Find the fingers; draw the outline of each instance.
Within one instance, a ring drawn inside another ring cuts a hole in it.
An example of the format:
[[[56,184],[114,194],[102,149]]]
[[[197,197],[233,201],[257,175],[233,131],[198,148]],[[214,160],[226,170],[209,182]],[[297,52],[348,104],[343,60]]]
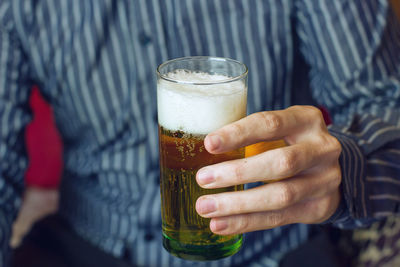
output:
[[[218,188],[254,182],[279,179],[293,176],[303,170],[311,168],[323,160],[328,153],[326,153],[327,146],[317,146],[311,143],[305,142],[298,144],[268,151],[249,158],[247,158],[220,163],[206,167],[198,171],[196,177],[198,184],[204,188]]]
[[[287,109],[278,111],[271,111],[255,113],[244,118],[238,121],[228,125],[208,135],[204,140],[205,148],[211,153],[221,153],[262,141],[275,140],[291,136],[294,138],[296,132],[301,132],[303,127],[308,126],[307,132],[315,128],[320,128],[325,126],[321,113],[317,108],[304,106],[300,107],[294,106]]]
[[[285,209],[298,203],[304,201],[319,198],[330,194],[337,189],[340,183],[340,169],[330,168],[324,172],[322,177],[319,172],[310,173],[306,175],[301,175],[285,180],[269,184],[265,184],[245,191],[229,192],[212,195],[206,195],[199,198],[196,203],[196,210],[202,216],[207,218],[220,217],[231,215],[254,213],[265,211],[272,211],[280,209]]]
[[[288,146],[270,150],[248,158],[225,162],[205,167],[199,170],[196,176],[197,181],[200,186],[207,189],[224,187],[255,182],[265,182],[285,178],[277,182],[262,185],[245,191],[231,192],[201,196],[196,203],[196,210],[202,217],[211,218],[210,229],[218,234],[226,234],[239,233],[275,227],[296,222],[309,223],[317,223],[326,220],[334,211],[339,203],[340,196],[339,185],[341,181],[341,173],[338,159],[341,152],[341,146],[337,139],[330,135],[327,130],[320,111],[312,107],[292,107],[285,110],[257,113],[222,128],[208,135],[204,142],[206,149],[211,153],[221,153],[258,142],[283,139]]]
[[[306,201],[282,210],[259,212],[247,214],[242,214],[224,217],[213,218],[210,223],[210,228],[212,232],[221,235],[227,235],[243,233],[260,230],[273,228],[288,224],[299,223],[320,223],[328,219],[334,212],[340,200],[340,195],[337,191],[323,198]]]

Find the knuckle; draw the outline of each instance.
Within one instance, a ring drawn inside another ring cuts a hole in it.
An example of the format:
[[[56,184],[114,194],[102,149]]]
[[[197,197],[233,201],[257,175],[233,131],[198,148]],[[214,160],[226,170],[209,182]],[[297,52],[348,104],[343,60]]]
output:
[[[333,190],[337,189],[340,185],[342,181],[341,176],[341,171],[340,167],[335,167],[332,173],[332,176],[330,184],[330,188],[334,189]]]
[[[279,163],[278,170],[285,175],[290,175],[296,173],[297,162],[297,158],[296,154],[293,150],[287,149],[288,150],[283,150],[282,153],[279,158]]]
[[[326,205],[321,205],[317,206],[316,218],[317,222],[322,222],[326,220],[328,216],[327,215],[329,212],[329,205],[325,204]]]
[[[312,106],[306,106],[306,107],[313,116],[318,117],[322,119],[323,119],[322,113],[320,109],[316,107]]]
[[[312,106],[304,106],[304,108],[308,115],[312,120],[315,124],[319,126],[319,128],[326,128],[326,126],[324,118],[322,113],[320,109],[316,107]]]
[[[336,182],[340,184],[342,176],[342,172],[340,166],[338,165],[337,164],[334,168],[333,173],[334,178],[333,176],[333,178]]]
[[[336,179],[339,186],[340,185],[342,181],[342,171],[340,167],[341,166],[337,166],[335,169],[335,179],[336,177],[335,181]]]
[[[321,110],[319,108],[312,106],[305,106],[305,107],[309,113],[313,118],[317,118],[322,121],[323,121],[323,116]]]
[[[237,184],[241,184],[245,183],[245,177],[244,172],[245,174],[245,168],[243,163],[239,163],[234,166],[234,171],[235,177]]]
[[[338,159],[340,156],[342,151],[342,147],[340,143],[337,139],[338,138],[332,137],[334,136],[329,135],[329,147],[330,147],[332,152],[334,156],[334,157]]]
[[[315,203],[314,208],[314,222],[319,223],[320,223],[328,219],[331,209],[332,203],[330,202],[332,202],[330,197],[327,197],[320,200],[319,203]]]
[[[294,191],[292,187],[285,183],[280,186],[280,187],[277,191],[277,199],[279,208],[287,207],[293,203],[295,199]]]
[[[316,142],[320,147],[324,148],[324,150],[325,152],[330,154],[332,158],[337,159],[339,158],[342,151],[342,147],[339,141],[333,136],[328,133],[327,134],[323,134],[316,138]]]
[[[240,233],[246,232],[249,228],[250,224],[249,216],[248,216],[242,215],[244,216],[239,216],[239,217],[236,221],[235,219],[236,224],[236,228],[235,232]]]
[[[327,185],[326,189],[325,194],[329,194],[330,193],[333,191],[338,189],[341,183],[341,179],[335,178],[331,180]]]
[[[231,131],[233,136],[236,138],[240,138],[244,135],[245,131],[245,130],[241,124],[239,123],[233,123],[231,126],[230,132]]]
[[[260,112],[262,113],[257,113],[260,117],[261,121],[263,121],[265,126],[271,131],[273,132],[277,132],[282,129],[282,125],[283,123],[281,118],[277,115],[271,112]]]
[[[268,215],[269,226],[270,225],[272,227],[276,227],[284,224],[284,218],[282,212],[272,212],[272,213]]]

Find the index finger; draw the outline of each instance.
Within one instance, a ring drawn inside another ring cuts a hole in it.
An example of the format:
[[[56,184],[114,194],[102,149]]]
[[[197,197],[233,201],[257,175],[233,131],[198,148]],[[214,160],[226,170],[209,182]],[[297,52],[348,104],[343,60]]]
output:
[[[250,115],[240,120],[225,126],[218,130],[207,135],[204,141],[205,147],[209,153],[223,153],[229,151],[255,143],[263,141],[269,141],[281,139],[290,135],[294,135],[307,126],[315,125],[320,126],[323,121],[321,113],[317,108],[308,106],[294,106],[284,110],[259,112]]]

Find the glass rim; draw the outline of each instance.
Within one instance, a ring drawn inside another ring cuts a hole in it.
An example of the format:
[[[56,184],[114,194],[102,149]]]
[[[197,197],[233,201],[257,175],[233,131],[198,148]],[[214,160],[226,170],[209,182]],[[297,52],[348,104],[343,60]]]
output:
[[[246,64],[234,59],[222,57],[206,56],[191,56],[187,57],[183,57],[171,59],[164,62],[159,65],[156,70],[157,74],[157,76],[164,80],[175,83],[179,84],[202,85],[210,85],[230,83],[236,81],[241,80],[247,76],[248,74],[248,69],[246,65]],[[164,67],[166,65],[174,62],[186,60],[191,60],[189,59],[199,60],[204,59],[208,60],[223,61],[231,62],[240,65],[244,67],[244,71],[239,75],[232,77],[228,79],[221,80],[209,82],[198,82],[182,81],[166,77],[165,74],[160,74],[160,69]]]

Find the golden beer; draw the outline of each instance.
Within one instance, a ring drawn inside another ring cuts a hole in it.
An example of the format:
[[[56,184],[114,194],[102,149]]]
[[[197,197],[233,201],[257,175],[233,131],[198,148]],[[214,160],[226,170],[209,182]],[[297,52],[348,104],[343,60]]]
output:
[[[286,146],[286,144],[284,140],[277,140],[275,141],[265,141],[246,146],[245,151],[245,156],[246,158],[249,157],[259,154],[266,151],[282,147]]]
[[[211,232],[209,228],[210,219],[204,218],[198,215],[195,209],[195,204],[198,197],[207,194],[212,194],[229,191],[242,190],[244,186],[237,186],[219,189],[203,189],[197,183],[195,178],[197,170],[204,166],[244,157],[244,149],[217,155],[211,155],[205,150],[203,141],[205,136],[185,133],[180,131],[173,132],[159,127],[160,144],[161,194],[162,216],[162,224],[164,236],[164,244],[172,249],[179,256],[186,258],[200,260],[210,260],[233,254],[241,247],[242,235],[224,236],[216,235]],[[193,255],[183,254],[185,249],[189,249]]]
[[[157,101],[158,107],[159,135],[160,167],[160,182],[163,242],[165,249],[174,255],[185,259],[196,260],[213,260],[229,256],[237,252],[242,244],[242,235],[221,236],[211,232],[209,226],[210,220],[198,215],[195,208],[196,201],[202,195],[241,190],[243,185],[217,189],[203,189],[196,182],[196,173],[202,167],[225,161],[243,158],[245,153],[244,148],[226,153],[215,155],[208,153],[204,146],[204,139],[207,134],[246,115],[247,87],[247,70],[244,65],[236,61],[218,58],[200,57],[179,59],[164,63],[158,69]]]

